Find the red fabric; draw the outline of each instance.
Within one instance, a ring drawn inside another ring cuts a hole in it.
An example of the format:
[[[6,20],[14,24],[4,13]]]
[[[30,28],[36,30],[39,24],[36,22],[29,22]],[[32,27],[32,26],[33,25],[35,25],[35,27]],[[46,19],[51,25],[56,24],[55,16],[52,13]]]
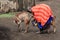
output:
[[[40,22],[43,27],[47,21],[48,20],[50,16],[54,16],[52,14],[52,12],[49,6],[45,4],[39,4],[37,5],[32,7],[31,9],[34,14],[34,18],[39,22]]]

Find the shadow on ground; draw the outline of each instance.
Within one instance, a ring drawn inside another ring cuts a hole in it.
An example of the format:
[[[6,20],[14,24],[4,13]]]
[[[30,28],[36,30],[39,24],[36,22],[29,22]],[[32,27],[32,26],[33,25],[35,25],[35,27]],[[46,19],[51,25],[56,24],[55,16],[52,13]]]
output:
[[[0,40],[10,40],[9,34],[8,34],[10,30],[7,28],[3,26],[0,26]]]

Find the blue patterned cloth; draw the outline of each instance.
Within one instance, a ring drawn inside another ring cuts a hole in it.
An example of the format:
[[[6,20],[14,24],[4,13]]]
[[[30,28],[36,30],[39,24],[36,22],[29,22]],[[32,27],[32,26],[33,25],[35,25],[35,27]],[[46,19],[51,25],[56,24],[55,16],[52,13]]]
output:
[[[54,17],[50,17],[48,21],[46,23],[45,25],[43,26],[42,26],[40,22],[32,21],[33,26],[36,26],[33,24],[37,23],[38,24],[38,28],[43,29],[43,27],[45,27],[46,28],[46,24],[48,25],[49,24],[50,24],[53,18]]]
[[[42,29],[43,27],[47,27],[45,25],[48,24],[46,25],[50,24],[53,18],[54,17],[50,17],[49,19],[44,26],[41,25],[41,23],[37,22],[38,24],[38,28]]]

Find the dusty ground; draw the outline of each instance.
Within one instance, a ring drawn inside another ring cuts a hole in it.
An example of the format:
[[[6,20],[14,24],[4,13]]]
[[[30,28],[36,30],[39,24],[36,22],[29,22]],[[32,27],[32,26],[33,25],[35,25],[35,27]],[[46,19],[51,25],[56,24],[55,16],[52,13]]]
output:
[[[24,26],[25,26],[22,22],[22,25],[21,25],[23,29],[22,32],[18,32],[17,29],[18,29],[16,24],[13,23],[12,18],[0,18],[0,40],[60,40],[60,27],[59,22],[60,24],[60,18],[59,20],[60,16],[60,0],[48,0],[50,1],[46,1],[36,2],[39,3],[45,3],[51,6],[52,10],[53,10],[53,14],[56,15],[56,25],[57,29],[56,33],[51,32],[50,34],[44,33],[46,34],[38,34],[34,33],[39,29],[37,29],[30,24],[29,27],[30,25],[29,32],[25,34],[23,33],[24,31]],[[53,30],[52,28],[51,31]]]

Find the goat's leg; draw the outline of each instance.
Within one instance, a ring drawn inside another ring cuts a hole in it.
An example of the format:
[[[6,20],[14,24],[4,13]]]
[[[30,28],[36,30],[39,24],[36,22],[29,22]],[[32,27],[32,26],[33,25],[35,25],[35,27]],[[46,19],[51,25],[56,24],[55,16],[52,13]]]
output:
[[[22,30],[20,26],[20,24],[18,24],[18,31],[20,32]]]
[[[38,30],[36,33],[39,33],[37,34],[41,33],[41,29],[39,27],[38,29],[38,24],[36,23],[35,25]]]
[[[56,31],[56,27],[57,26],[53,25],[54,34]]]
[[[28,24],[26,24],[25,32],[23,33],[27,33],[28,31],[28,27],[29,29]]]
[[[51,23],[53,27],[54,33],[56,32],[55,20],[56,16],[55,15]]]
[[[24,34],[25,33],[27,33],[29,28],[28,25],[29,25],[29,21],[27,19],[25,22],[26,25]]]
[[[49,31],[50,27],[50,26],[48,26],[49,28],[46,29],[47,33],[50,33],[50,29]]]
[[[53,21],[52,20],[51,25],[52,23],[54,34],[56,31],[55,21]]]
[[[50,27],[51,24],[47,24],[46,27],[46,29],[44,31],[48,33],[50,33],[50,29],[49,31]]]

